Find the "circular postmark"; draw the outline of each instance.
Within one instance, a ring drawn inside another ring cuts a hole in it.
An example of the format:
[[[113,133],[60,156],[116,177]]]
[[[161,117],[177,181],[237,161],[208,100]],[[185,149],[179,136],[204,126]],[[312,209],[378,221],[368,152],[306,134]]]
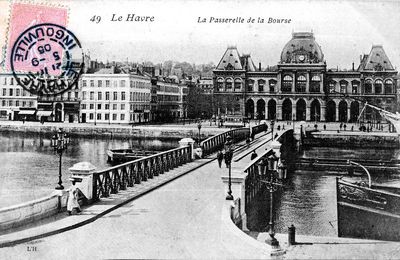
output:
[[[19,85],[29,92],[36,95],[57,95],[74,88],[78,89],[78,84],[79,76],[83,73],[84,63],[84,58],[80,42],[73,33],[62,26],[50,23],[42,23],[30,27],[21,34],[14,43],[10,57],[10,64],[13,75]]]

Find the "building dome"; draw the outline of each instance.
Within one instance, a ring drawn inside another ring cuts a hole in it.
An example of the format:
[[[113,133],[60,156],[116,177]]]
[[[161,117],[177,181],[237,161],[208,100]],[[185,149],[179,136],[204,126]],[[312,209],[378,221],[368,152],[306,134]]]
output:
[[[313,33],[307,32],[298,32],[292,34],[292,38],[285,46],[281,54],[281,63],[319,63],[323,62],[323,54],[321,48],[315,40]]]

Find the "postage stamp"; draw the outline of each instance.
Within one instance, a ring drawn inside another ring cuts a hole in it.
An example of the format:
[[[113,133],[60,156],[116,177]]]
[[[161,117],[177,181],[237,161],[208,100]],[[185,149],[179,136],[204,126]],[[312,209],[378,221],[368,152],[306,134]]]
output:
[[[17,3],[12,5],[9,27],[9,38],[7,46],[7,69],[11,71],[19,85],[31,93],[37,95],[56,95],[61,94],[77,85],[79,76],[83,70],[83,56],[80,42],[74,34],[66,28],[67,20],[67,9],[63,8],[40,5],[34,5]]]

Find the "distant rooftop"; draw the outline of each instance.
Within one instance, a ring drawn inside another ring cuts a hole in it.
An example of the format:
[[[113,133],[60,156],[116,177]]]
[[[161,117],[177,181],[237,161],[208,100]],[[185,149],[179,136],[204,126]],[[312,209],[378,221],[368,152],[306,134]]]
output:
[[[394,70],[394,69],[391,63],[384,50],[382,45],[373,45],[369,54],[370,55],[364,55],[361,60],[361,63],[359,67],[360,70],[373,70],[377,71],[388,70]]]

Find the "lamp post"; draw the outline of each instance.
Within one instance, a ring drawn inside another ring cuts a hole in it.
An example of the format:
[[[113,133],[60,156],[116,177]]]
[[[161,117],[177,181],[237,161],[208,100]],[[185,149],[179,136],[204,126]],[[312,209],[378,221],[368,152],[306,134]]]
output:
[[[282,182],[278,179],[276,170],[276,166],[275,162],[277,158],[274,154],[268,157],[269,166],[265,175],[263,171],[267,168],[261,162],[259,165],[259,177],[261,182],[264,183],[266,188],[269,192],[270,201],[269,224],[268,223],[269,229],[269,237],[264,241],[273,247],[279,247],[279,241],[275,237],[273,213],[273,195],[279,188],[283,186]]]
[[[225,154],[224,155],[225,163],[229,169],[228,182],[228,193],[226,197],[226,200],[233,200],[233,197],[231,187],[231,163],[233,156],[232,138],[229,134],[226,139],[226,141],[224,145]]]
[[[200,133],[202,125],[202,124],[200,119],[197,126],[199,131],[198,140],[199,145],[200,143]]]
[[[62,174],[61,170],[62,162],[62,157],[63,151],[67,149],[68,145],[70,142],[70,138],[68,134],[68,133],[63,132],[62,128],[60,128],[57,133],[52,136],[51,141],[51,147],[53,147],[55,152],[59,155],[59,178],[58,185],[55,189],[59,190],[63,190],[64,188],[62,184],[62,178],[61,180]]]
[[[272,140],[274,140],[274,125],[275,123],[273,119],[272,119],[270,123],[271,128],[271,132]]]

